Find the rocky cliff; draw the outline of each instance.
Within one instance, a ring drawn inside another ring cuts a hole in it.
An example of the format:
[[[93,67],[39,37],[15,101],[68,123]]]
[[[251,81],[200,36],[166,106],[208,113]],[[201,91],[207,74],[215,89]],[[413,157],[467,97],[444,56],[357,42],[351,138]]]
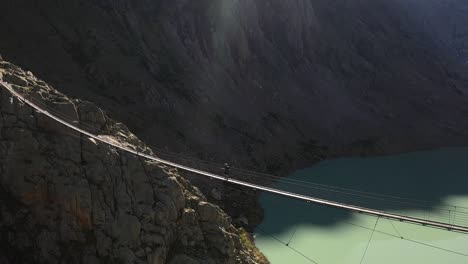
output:
[[[266,263],[261,255],[246,240],[246,233],[231,226],[231,218],[216,206],[207,202],[202,193],[175,170],[156,163],[143,160],[87,138],[53,121],[14,98],[6,89],[0,87],[0,246],[0,263],[167,263],[176,264],[217,263]],[[38,103],[80,125],[93,128],[109,138],[117,138],[151,153],[125,126],[112,120],[93,104],[85,101],[70,99],[33,75],[0,58],[0,80],[13,84],[14,88]]]

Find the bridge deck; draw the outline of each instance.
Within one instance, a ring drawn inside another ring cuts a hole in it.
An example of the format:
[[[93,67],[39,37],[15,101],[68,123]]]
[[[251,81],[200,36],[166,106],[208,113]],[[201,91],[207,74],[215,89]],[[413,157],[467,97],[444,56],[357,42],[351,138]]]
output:
[[[414,224],[464,233],[468,233],[468,227],[448,224],[441,222],[422,219],[414,217],[405,216],[367,208],[316,198],[294,193],[242,181],[234,179],[227,179],[226,177],[186,166],[139,152],[138,151],[86,131],[52,114],[26,98],[15,90],[7,83],[0,81],[0,85],[9,91],[13,96],[27,104],[34,109],[67,127],[91,138],[129,153],[176,168],[203,176],[258,190],[295,199],[317,204],[346,210],[389,219]]]

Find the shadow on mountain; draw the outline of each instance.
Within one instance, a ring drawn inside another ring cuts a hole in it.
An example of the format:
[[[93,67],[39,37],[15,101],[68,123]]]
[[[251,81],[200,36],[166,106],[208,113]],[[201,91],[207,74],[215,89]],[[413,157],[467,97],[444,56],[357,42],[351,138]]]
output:
[[[468,195],[468,149],[457,148],[426,152],[419,152],[389,157],[340,159],[323,162],[311,168],[297,172],[289,178],[367,192],[409,198],[413,200],[404,200],[386,197],[379,197],[379,199],[369,199],[364,197],[371,195],[361,193],[362,196],[349,196],[347,190],[340,190],[341,193],[331,193],[325,185],[315,189],[309,188],[303,188],[282,183],[277,183],[275,187],[320,198],[376,209],[380,210],[397,212],[422,210],[422,206],[426,207],[429,214],[429,219],[441,221],[453,220],[453,206],[448,206],[443,202],[446,198],[453,196]],[[353,213],[346,211],[308,203],[263,193],[261,197],[261,203],[265,210],[265,219],[260,228],[265,232],[272,234],[282,233],[292,227],[299,225],[313,225],[331,229],[338,224],[348,221],[352,218]],[[456,225],[468,225],[468,214],[458,213]],[[443,215],[439,215],[441,207],[447,210]],[[466,212],[467,209],[457,208]],[[399,202],[389,202],[390,199]],[[448,210],[452,211],[450,215]]]

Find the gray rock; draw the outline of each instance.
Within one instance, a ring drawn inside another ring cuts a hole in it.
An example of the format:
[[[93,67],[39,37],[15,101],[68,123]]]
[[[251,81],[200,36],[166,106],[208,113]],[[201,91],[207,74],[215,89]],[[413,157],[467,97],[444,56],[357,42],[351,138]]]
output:
[[[137,263],[137,258],[134,253],[130,248],[126,248],[125,246],[125,248],[121,248],[118,253],[117,259],[119,260],[119,263]]]
[[[97,107],[93,104],[89,102],[84,101],[80,101],[78,105],[78,110],[80,117],[80,121],[92,126],[99,130],[102,129],[106,122],[106,120],[103,111]]]
[[[113,262],[142,264],[147,263],[163,264],[172,261],[176,263],[196,263],[197,256],[203,255],[217,263],[254,263],[248,251],[241,243],[236,229],[231,225],[228,216],[217,207],[206,202],[200,192],[174,170],[162,169],[159,164],[144,161],[74,132],[53,121],[16,99],[11,102],[9,92],[0,87],[0,184],[2,191],[0,198],[0,234],[0,245],[8,244],[12,250],[0,253],[0,261],[16,263],[20,253],[23,263],[54,263],[79,261],[94,264]],[[68,117],[69,121],[101,127],[110,136],[152,152],[122,124],[118,124],[105,116],[103,111],[90,103],[70,99],[45,85],[37,86],[33,89],[18,86],[36,82],[37,78],[12,65],[0,64],[0,72],[4,72],[18,84],[15,88],[53,109]],[[236,245],[237,254],[233,254],[232,245]],[[169,261],[169,256],[177,256]]]
[[[139,240],[141,228],[141,224],[136,216],[125,214],[121,214],[116,220],[112,228],[111,236],[115,238],[120,245],[136,247],[139,243]]]
[[[167,253],[161,248],[157,248],[153,250],[149,249],[151,248],[146,248],[146,255],[148,256],[147,261],[150,264],[165,264],[166,255]]]
[[[249,225],[249,221],[248,221],[247,217],[246,217],[242,215],[236,219],[242,226],[247,226]]]
[[[185,255],[176,255],[176,256],[172,258],[172,260],[168,263],[171,264],[200,264],[200,262],[196,260]]]
[[[201,202],[198,204],[198,208],[200,219],[200,220],[208,222],[215,222],[217,219],[219,215],[218,210],[219,212],[219,207],[215,205],[205,202]]]
[[[25,78],[24,78],[20,76],[15,74],[5,73],[3,77],[3,80],[11,84],[14,84],[20,86],[27,86],[28,84],[28,83]]]

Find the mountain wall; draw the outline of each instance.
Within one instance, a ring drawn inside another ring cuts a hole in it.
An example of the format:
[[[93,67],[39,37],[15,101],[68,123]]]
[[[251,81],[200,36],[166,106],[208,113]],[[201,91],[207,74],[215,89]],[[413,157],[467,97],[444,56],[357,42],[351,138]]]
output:
[[[467,111],[466,81],[429,32],[423,30],[415,8],[403,1],[365,0],[356,1],[294,0],[285,2],[280,0],[198,1],[139,0],[130,2],[117,0],[88,1],[18,0],[4,2],[0,19],[1,52],[7,58],[33,71],[68,94],[99,103],[109,113],[126,124],[149,144],[172,151],[196,154],[205,158],[254,165],[268,171],[300,159],[312,162],[320,158],[323,149],[328,153],[385,153],[466,143],[467,123],[462,121]],[[414,0],[420,9],[423,1]]]
[[[412,12],[415,22],[419,23],[421,29],[426,32],[430,38],[426,41],[433,41],[439,44],[441,49],[445,49],[450,54],[456,58],[459,62],[466,63],[468,59],[468,2],[461,0],[411,0],[403,1],[400,3],[408,9],[408,12]]]

